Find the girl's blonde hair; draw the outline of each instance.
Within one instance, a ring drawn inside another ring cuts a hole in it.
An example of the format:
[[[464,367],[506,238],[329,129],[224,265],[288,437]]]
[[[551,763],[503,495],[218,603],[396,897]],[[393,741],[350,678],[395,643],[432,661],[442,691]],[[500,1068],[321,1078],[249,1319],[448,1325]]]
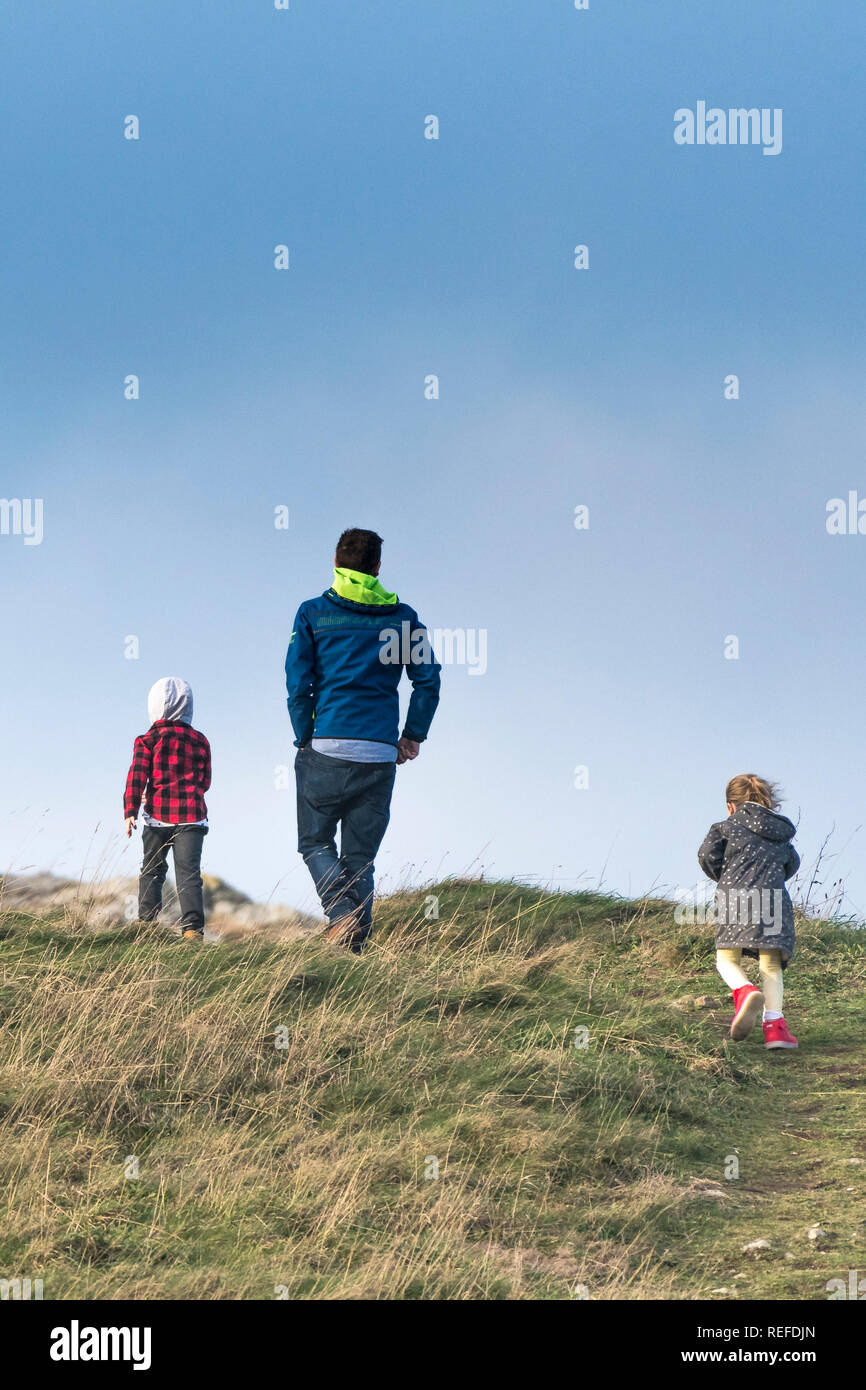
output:
[[[753,802],[774,810],[781,804],[780,789],[777,784],[772,783],[752,773],[735,775],[727,784],[725,795],[726,801],[738,808],[746,802]]]

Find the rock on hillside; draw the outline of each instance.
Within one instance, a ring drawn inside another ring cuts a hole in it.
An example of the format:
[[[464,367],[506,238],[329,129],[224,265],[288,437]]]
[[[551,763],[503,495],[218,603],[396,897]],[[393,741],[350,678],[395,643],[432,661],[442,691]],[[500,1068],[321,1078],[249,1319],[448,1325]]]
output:
[[[137,913],[137,878],[110,878],[98,882],[84,883],[44,873],[30,875],[7,875],[0,877],[0,911],[22,911],[35,914],[61,911],[67,918],[98,930],[135,920]],[[245,934],[249,932],[283,938],[299,937],[317,929],[322,923],[309,915],[281,904],[258,904],[216,876],[205,874],[203,878],[208,937],[215,938]],[[179,920],[179,909],[174,884],[166,882],[161,920],[171,925]]]

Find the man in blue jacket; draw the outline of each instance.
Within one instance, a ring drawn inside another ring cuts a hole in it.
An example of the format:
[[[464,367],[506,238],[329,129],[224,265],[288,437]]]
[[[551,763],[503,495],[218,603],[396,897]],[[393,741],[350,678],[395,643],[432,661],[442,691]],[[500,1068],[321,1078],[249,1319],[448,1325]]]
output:
[[[337,544],[333,585],[323,594],[300,605],[286,656],[287,702],[295,736],[299,852],[309,868],[329,924],[329,936],[359,954],[371,930],[375,857],[388,824],[396,766],[417,757],[439,702],[440,669],[417,613],[379,583],[382,538],[372,531],[354,528],[344,531]],[[398,685],[405,669],[413,688],[404,727],[400,735]],[[340,854],[334,840],[340,824]]]

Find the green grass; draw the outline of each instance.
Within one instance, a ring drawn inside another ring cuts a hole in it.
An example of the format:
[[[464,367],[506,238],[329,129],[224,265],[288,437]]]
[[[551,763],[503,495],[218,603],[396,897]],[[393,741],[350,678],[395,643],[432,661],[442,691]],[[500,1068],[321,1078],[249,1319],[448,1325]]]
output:
[[[394,896],[379,904],[375,943],[360,960],[316,940],[278,944],[258,938],[198,948],[177,942],[166,929],[127,927],[95,934],[74,923],[7,914],[0,919],[0,1179],[0,1277],[43,1278],[45,1298],[276,1298],[447,1298],[827,1298],[826,1280],[866,1270],[866,1161],[864,1087],[864,934],[827,923],[800,922],[798,956],[786,975],[787,1015],[802,1044],[797,1054],[766,1054],[758,1032],[742,1045],[725,1041],[730,1001],[713,968],[711,930],[675,925],[671,903],[633,903],[593,894],[549,895],[517,885],[455,882],[438,886],[439,919],[424,918],[428,892]],[[771,1242],[760,1255],[741,1253],[756,1238]],[[829,1234],[812,1243],[805,1232],[816,1221]]]

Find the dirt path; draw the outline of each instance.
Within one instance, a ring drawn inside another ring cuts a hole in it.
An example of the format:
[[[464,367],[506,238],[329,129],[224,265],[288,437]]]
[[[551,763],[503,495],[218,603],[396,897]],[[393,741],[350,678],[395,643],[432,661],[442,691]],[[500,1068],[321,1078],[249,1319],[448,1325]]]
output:
[[[825,1299],[831,1296],[826,1284],[835,1278],[851,1284],[851,1271],[866,1280],[866,1044],[849,1038],[835,1043],[830,1033],[810,1037],[804,1028],[806,1046],[797,1052],[766,1057],[768,1086],[741,1121],[737,1143],[740,1177],[720,1184],[726,1194],[695,1234],[695,1276],[700,1285],[699,1298]],[[745,1244],[765,1239],[769,1248],[743,1252]],[[810,1239],[807,1233],[817,1226],[825,1233]]]

